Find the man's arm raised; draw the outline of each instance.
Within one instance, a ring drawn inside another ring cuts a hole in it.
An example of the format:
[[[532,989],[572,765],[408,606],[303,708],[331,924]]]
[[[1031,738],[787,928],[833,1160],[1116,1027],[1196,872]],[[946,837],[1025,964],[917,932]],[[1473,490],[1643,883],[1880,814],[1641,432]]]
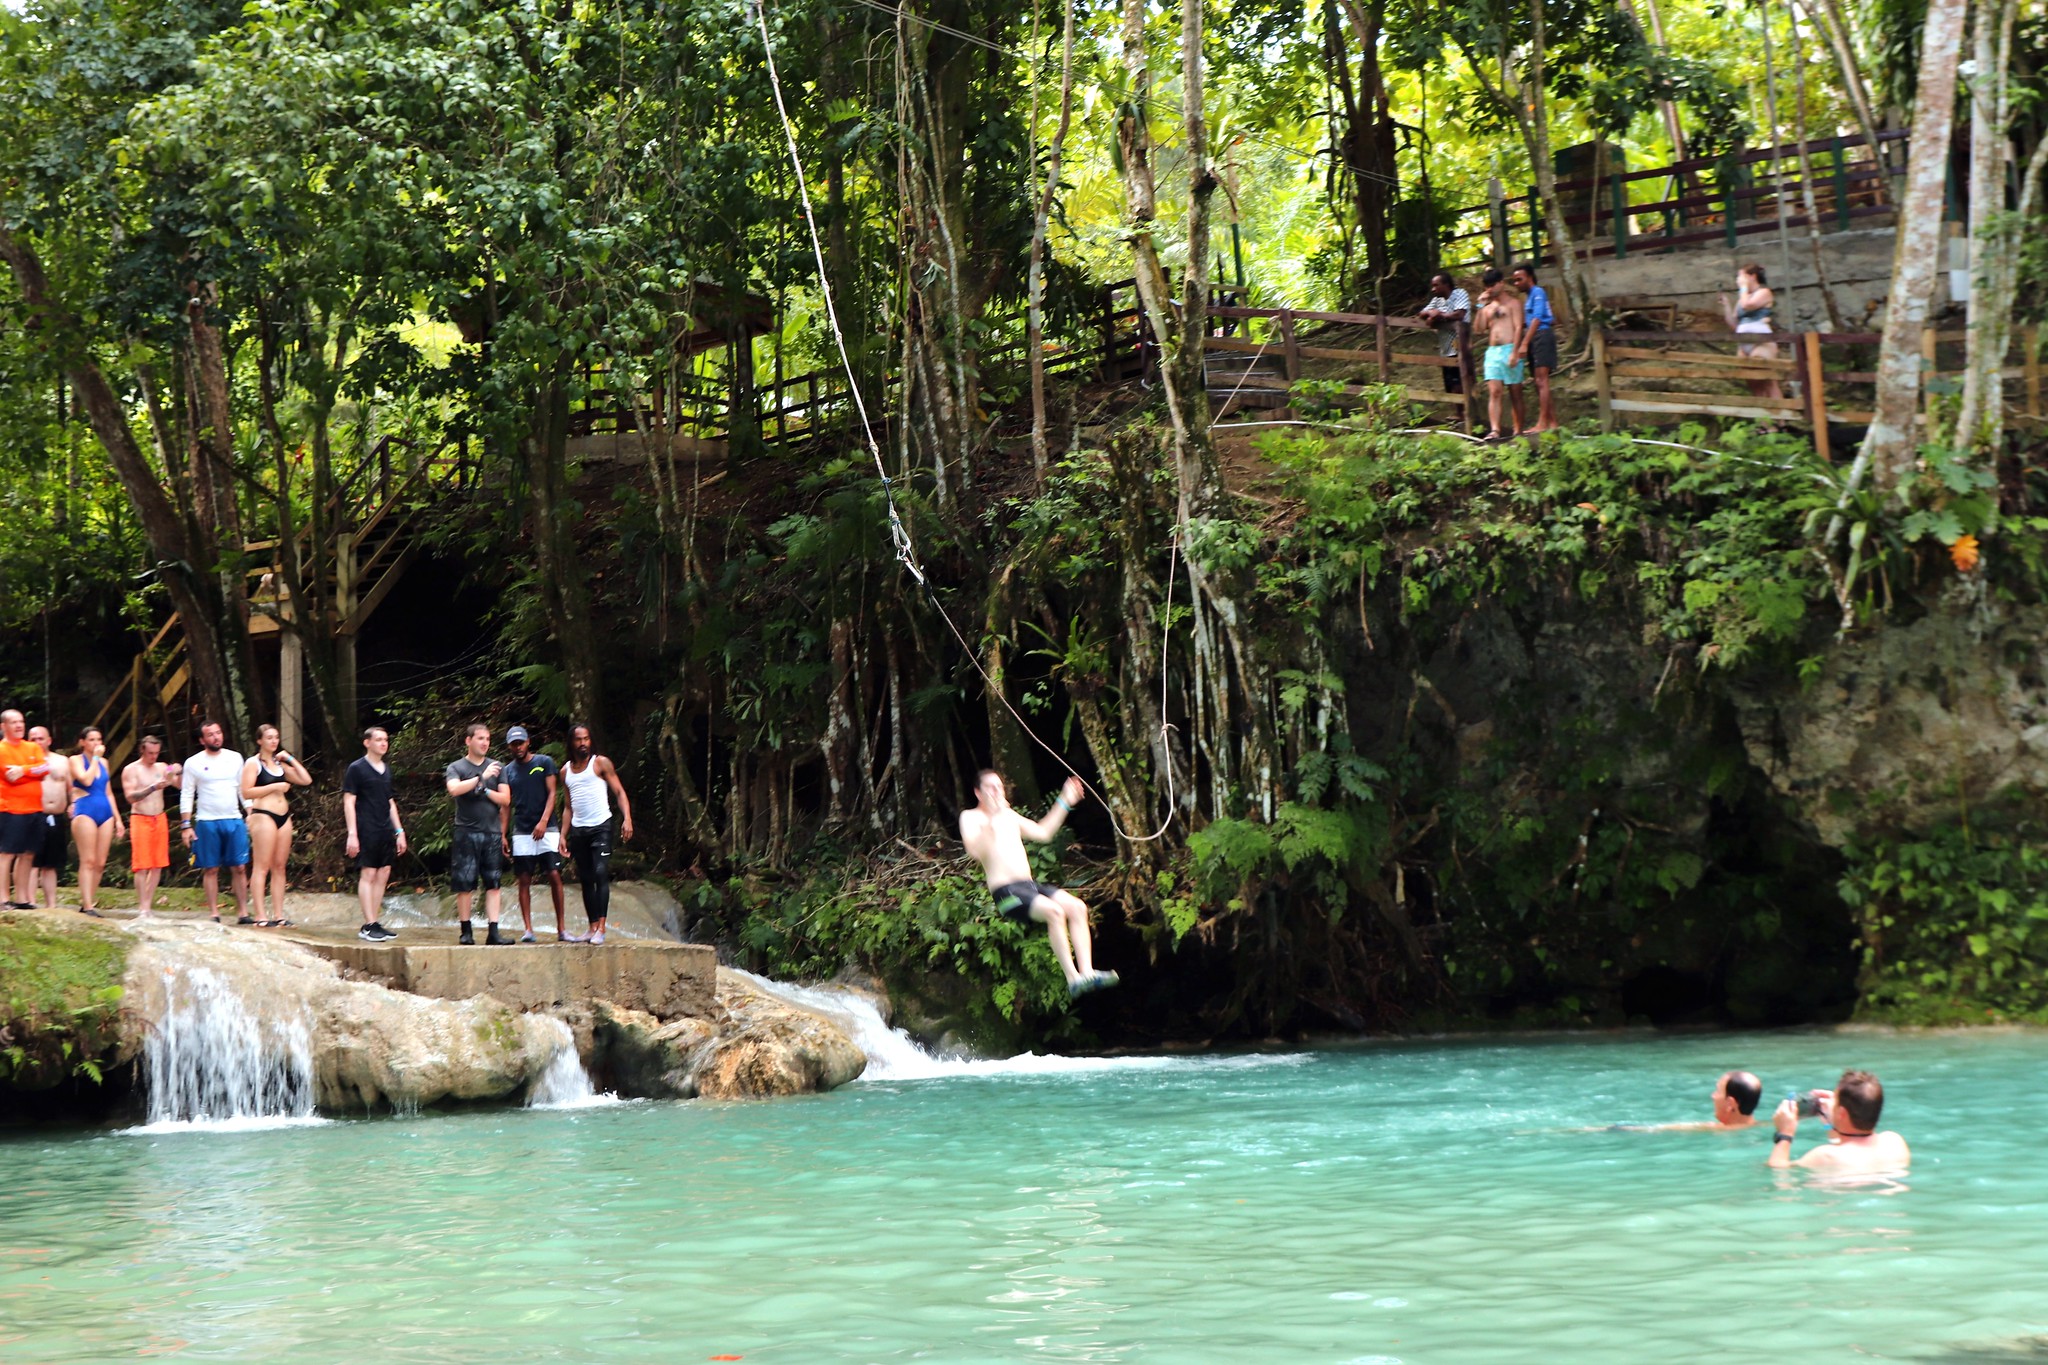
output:
[[[1052,807],[1042,819],[1036,822],[1018,817],[1020,831],[1024,837],[1040,843],[1050,842],[1064,823],[1068,813],[1085,795],[1085,787],[1078,777],[1070,776],[1063,785],[1061,794]]]

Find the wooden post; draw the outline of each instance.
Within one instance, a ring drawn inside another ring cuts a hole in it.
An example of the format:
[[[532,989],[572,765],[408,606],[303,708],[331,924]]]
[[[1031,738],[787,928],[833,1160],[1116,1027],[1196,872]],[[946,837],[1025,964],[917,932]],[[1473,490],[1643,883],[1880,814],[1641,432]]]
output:
[[[1491,235],[1492,264],[1505,270],[1512,255],[1509,219],[1505,199],[1504,190],[1497,176],[1489,179],[1489,200]]]
[[[1931,326],[1923,327],[1921,338],[1921,385],[1923,418],[1926,425],[1926,433],[1929,438],[1933,436],[1935,416],[1935,394],[1929,382],[1936,374],[1938,332]]]
[[[1278,319],[1283,341],[1283,354],[1286,377],[1291,384],[1301,377],[1301,359],[1299,346],[1295,334],[1293,309],[1282,309]]]
[[[1629,233],[1629,203],[1626,185],[1621,175],[1617,174],[1610,178],[1613,220],[1614,256],[1616,260],[1625,259],[1627,252],[1627,241]]]
[[[1463,402],[1463,429],[1466,435],[1474,434],[1476,425],[1474,413],[1475,385],[1470,349],[1470,327],[1468,319],[1459,319],[1456,324],[1457,348],[1457,370]]]
[[[1536,186],[1531,185],[1528,194],[1530,240],[1531,244],[1530,263],[1540,266],[1543,262],[1542,227],[1543,216],[1542,203]],[[1501,268],[1506,269],[1508,263],[1503,263]]]
[[[1598,409],[1603,430],[1611,432],[1614,428],[1614,418],[1611,402],[1611,384],[1604,329],[1595,329],[1592,335],[1595,380]]]
[[[303,649],[297,630],[288,628],[280,631],[279,716],[280,743],[291,752],[297,753],[303,744]]]
[[[1819,332],[1809,331],[1803,334],[1797,352],[1801,362],[1801,379],[1806,393],[1808,414],[1812,426],[1815,449],[1824,461],[1832,462],[1825,389],[1825,373]]]
[[[1388,331],[1388,322],[1386,314],[1376,314],[1375,331],[1375,343],[1378,379],[1381,384],[1388,382],[1390,371]]]
[[[2036,418],[2042,417],[2042,374],[2040,358],[2042,328],[2037,324],[2031,331],[2025,357],[2025,384],[2028,414]]]
[[[1851,227],[1850,204],[1844,139],[1837,134],[1832,140],[1835,197],[1837,209],[1838,230],[1846,231]]]

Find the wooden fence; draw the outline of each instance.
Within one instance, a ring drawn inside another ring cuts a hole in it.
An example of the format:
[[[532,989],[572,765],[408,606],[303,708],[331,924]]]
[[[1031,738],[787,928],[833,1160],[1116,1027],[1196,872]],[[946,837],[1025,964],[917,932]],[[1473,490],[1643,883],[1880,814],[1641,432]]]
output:
[[[1602,424],[1612,430],[1618,413],[1674,417],[1715,417],[1808,426],[1823,458],[1832,458],[1831,426],[1863,426],[1872,420],[1877,333],[1786,332],[1743,335],[1641,331],[1609,330],[1593,336],[1594,376]],[[2042,327],[2015,328],[2003,373],[2008,412],[2024,421],[2048,418],[2043,392]],[[1929,328],[1922,332],[1923,422],[1930,420],[1935,405],[1963,374],[1960,352],[1968,334]],[[1736,346],[1777,342],[1778,356],[1769,359],[1737,354]],[[1780,395],[1712,389],[1706,385],[1763,385],[1776,381]]]
[[[1789,228],[1807,226],[1806,199],[1810,188],[1822,231],[1848,230],[1860,221],[1890,216],[1892,208],[1886,200],[1884,150],[1898,143],[1891,155],[1902,162],[1907,131],[1880,132],[1876,154],[1862,135],[1833,137],[1752,150],[1727,158],[1696,158],[1617,174],[1561,180],[1556,187],[1580,251],[1594,257],[1666,252],[1717,241],[1734,250],[1743,236],[1776,232],[1781,206]],[[1539,194],[1532,185],[1527,194],[1449,211],[1443,219],[1442,258],[1454,273],[1519,259],[1553,260]]]

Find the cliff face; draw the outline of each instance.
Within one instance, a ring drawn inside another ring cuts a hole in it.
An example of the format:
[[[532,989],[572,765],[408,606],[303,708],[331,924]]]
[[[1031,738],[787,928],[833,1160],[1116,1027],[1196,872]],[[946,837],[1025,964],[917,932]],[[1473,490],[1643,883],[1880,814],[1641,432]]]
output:
[[[1980,819],[2034,806],[2048,793],[2048,607],[2023,606],[1978,610],[1965,601],[1950,601],[1915,621],[1871,631],[1829,648],[1809,686],[1731,689],[1748,758],[1821,840],[1834,848],[1881,835],[1921,832],[1973,813]]]

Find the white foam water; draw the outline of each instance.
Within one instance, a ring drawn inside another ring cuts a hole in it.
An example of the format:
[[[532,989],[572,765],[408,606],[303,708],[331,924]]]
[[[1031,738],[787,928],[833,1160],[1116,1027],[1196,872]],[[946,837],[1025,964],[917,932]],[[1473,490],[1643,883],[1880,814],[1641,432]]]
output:
[[[740,972],[766,993],[837,1021],[869,1059],[862,1081],[898,1081],[964,1077],[1075,1075],[1107,1071],[1173,1070],[1194,1067],[1229,1069],[1300,1064],[1310,1059],[1306,1053],[1268,1054],[1192,1058],[1155,1056],[1071,1057],[1025,1053],[1002,1059],[948,1058],[937,1056],[920,1047],[904,1030],[891,1028],[867,995],[832,985],[799,985]]]
[[[527,1101],[529,1108],[556,1110],[596,1107],[622,1103],[616,1094],[596,1092],[578,1056],[571,1031],[561,1020],[542,1016],[542,1026],[557,1035],[555,1049],[545,1070],[530,1086]]]
[[[148,1121],[132,1133],[239,1131],[324,1122],[315,1116],[310,1030],[302,1012],[283,1018],[258,1019],[224,975],[205,967],[190,967],[170,977],[166,1015],[146,1039],[143,1052]]]

